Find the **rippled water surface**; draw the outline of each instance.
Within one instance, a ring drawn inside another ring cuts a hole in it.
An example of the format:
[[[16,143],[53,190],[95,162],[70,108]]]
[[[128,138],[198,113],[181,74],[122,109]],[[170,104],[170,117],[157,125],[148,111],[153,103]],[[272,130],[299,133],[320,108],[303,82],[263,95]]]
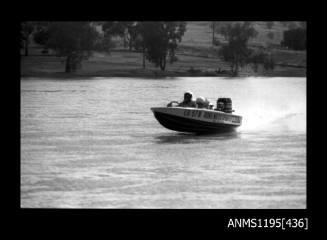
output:
[[[78,80],[66,80],[23,78],[21,82],[21,207],[84,208],[306,208],[306,78],[207,78],[145,79],[115,78],[97,78]],[[157,122],[150,110],[151,107],[164,106],[171,100],[181,100],[184,92],[190,89],[197,96],[204,96],[214,102],[220,96],[232,97],[235,113],[243,116],[243,124],[235,133],[207,135],[198,135],[177,133],[164,128]]]

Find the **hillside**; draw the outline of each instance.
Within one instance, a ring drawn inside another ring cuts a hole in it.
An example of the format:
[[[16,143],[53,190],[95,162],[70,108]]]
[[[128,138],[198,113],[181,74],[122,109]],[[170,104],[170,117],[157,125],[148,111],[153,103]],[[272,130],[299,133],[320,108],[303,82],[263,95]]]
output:
[[[208,22],[202,21],[204,22],[187,22],[187,30],[184,35],[182,40],[181,45],[187,46],[200,47],[212,47],[212,31],[211,27],[212,22]],[[280,22],[274,22],[270,30],[267,26],[267,22],[258,22],[260,21],[252,23],[258,34],[256,38],[250,40],[250,45],[259,46],[268,46],[271,44],[275,45],[279,45],[283,38],[283,31],[288,30],[288,25],[284,25]],[[224,42],[224,37],[216,33],[215,36],[218,40]],[[293,27],[299,26],[299,22],[294,22],[290,25]],[[273,33],[273,38],[271,39],[266,35],[270,32]]]
[[[135,52],[130,52],[124,49],[120,39],[116,38],[116,47],[110,54],[98,53],[94,53],[93,57],[83,62],[83,67],[78,71],[76,75],[89,76],[146,76],[150,77],[157,76],[192,76],[196,75],[205,76],[212,76],[216,75],[214,71],[219,68],[223,70],[229,70],[229,64],[218,57],[218,47],[212,46],[212,31],[210,27],[211,22],[187,22],[187,29],[178,48],[177,55],[178,61],[171,65],[169,63],[165,72],[161,72],[150,63],[146,61],[146,70],[142,69],[142,54]],[[266,22],[256,22],[254,26],[258,32],[257,37],[250,41],[250,46],[255,47],[273,45],[272,53],[277,65],[274,71],[254,73],[250,68],[244,68],[240,73],[241,76],[255,75],[280,76],[306,76],[306,51],[295,51],[280,49],[279,45],[283,35],[283,31],[288,28],[279,22],[275,22],[272,28],[268,30]],[[61,76],[64,69],[64,59],[59,57],[43,55],[41,53],[42,47],[32,43],[30,49],[30,57],[21,57],[21,76],[46,76],[56,74]],[[215,33],[215,37],[224,43],[223,37]],[[267,34],[269,32],[273,32],[274,38],[270,40]],[[191,69],[196,70],[191,73]]]
[[[266,22],[254,22],[254,27],[258,33],[256,38],[249,40],[249,46],[254,47],[271,47],[272,54],[277,65],[292,67],[306,67],[306,51],[297,51],[281,49],[280,44],[283,38],[283,31],[287,30],[289,26],[284,25],[280,22],[274,22],[274,25],[269,29]],[[178,51],[179,55],[197,56],[202,57],[217,58],[218,54],[217,52],[219,47],[212,46],[212,29],[210,28],[211,22],[187,22],[187,30],[184,35]],[[222,36],[216,33],[214,37],[223,43],[226,42]],[[228,64],[220,59],[219,64],[225,68]],[[292,22],[293,27],[299,26],[299,22]],[[269,38],[268,35],[269,32],[273,33],[273,39]]]

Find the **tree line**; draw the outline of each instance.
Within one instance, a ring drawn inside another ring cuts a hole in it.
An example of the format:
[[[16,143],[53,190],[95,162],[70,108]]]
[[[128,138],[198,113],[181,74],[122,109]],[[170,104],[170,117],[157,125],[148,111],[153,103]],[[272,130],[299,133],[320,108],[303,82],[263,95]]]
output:
[[[89,58],[94,51],[99,51],[110,52],[114,47],[113,37],[121,37],[124,41],[124,45],[131,51],[137,51],[143,54],[143,68],[145,68],[145,59],[164,71],[168,62],[172,64],[177,61],[176,51],[187,28],[186,22],[176,21],[139,22],[135,21],[111,21],[109,22],[23,22],[21,25],[21,48],[25,49],[25,55],[28,56],[28,48],[29,40],[32,34],[35,42],[44,46],[45,50],[50,49],[55,51],[58,56],[65,57],[65,73],[75,72],[81,65],[82,61]],[[258,34],[254,27],[252,22],[213,22],[212,27],[214,40],[214,33],[221,34],[227,40],[227,44],[222,45],[218,52],[218,57],[222,58],[229,63],[231,68],[230,72],[234,75],[238,75],[240,68],[248,64],[256,71],[259,65],[263,65],[264,69],[269,70],[274,69],[274,61],[271,53],[263,49],[256,49],[249,47],[248,43],[251,38],[255,38]],[[293,28],[291,32],[284,32],[284,36],[283,45],[301,49],[306,45],[306,39],[303,43],[303,36],[306,37],[306,32],[300,32]],[[273,22],[267,22],[267,28],[273,27]],[[96,30],[99,26],[102,30],[102,33]]]
[[[212,22],[210,26],[212,33],[212,44],[216,46],[222,46],[219,50],[219,54],[225,61],[230,62],[231,70],[232,75],[237,76],[240,68],[246,65],[250,65],[255,72],[258,70],[259,65],[262,65],[265,70],[273,70],[275,66],[275,62],[272,53],[267,49],[249,48],[248,42],[251,38],[255,38],[258,33],[252,24],[255,22],[245,21],[224,21],[222,22]],[[298,22],[300,26],[297,25],[293,22],[287,22],[285,21],[280,23],[284,26],[288,26],[288,30],[283,31],[283,39],[280,44],[283,47],[294,50],[306,50],[306,22]],[[215,33],[222,35],[227,42],[227,44],[223,45],[215,38]],[[272,21],[265,22],[267,29],[272,29],[275,23]],[[269,31],[266,36],[270,39],[274,38],[273,32]]]
[[[176,53],[177,46],[186,30],[186,22],[113,22],[100,23],[94,22],[35,22],[37,23],[26,22],[22,23],[21,34],[21,47],[25,47],[25,55],[28,55],[28,44],[29,36],[35,29],[34,40],[35,42],[42,45],[47,49],[53,49],[58,55],[66,58],[66,63],[65,72],[75,72],[81,66],[82,60],[89,58],[93,51],[110,51],[113,47],[112,37],[117,36],[124,37],[124,42],[127,42],[130,50],[134,49],[143,52],[143,67],[145,67],[145,59],[153,63],[163,71],[166,69],[166,62],[174,63],[177,60]],[[99,25],[102,27],[103,34],[95,29]]]

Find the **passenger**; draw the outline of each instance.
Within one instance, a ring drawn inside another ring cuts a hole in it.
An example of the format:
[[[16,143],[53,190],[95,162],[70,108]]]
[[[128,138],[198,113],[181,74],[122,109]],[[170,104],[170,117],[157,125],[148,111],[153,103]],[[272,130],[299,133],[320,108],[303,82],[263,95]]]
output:
[[[197,97],[196,103],[198,108],[213,109],[213,103],[212,105],[208,99],[203,97],[199,97],[198,99]]]
[[[196,100],[197,109],[198,108],[206,108],[206,102],[204,97],[198,97]]]
[[[206,98],[205,99],[205,104],[204,105],[206,109],[213,109],[213,104],[211,104],[209,100]]]
[[[183,102],[179,103],[178,106],[183,107],[191,107],[196,108],[196,104],[192,99],[193,95],[192,92],[187,92],[185,93],[184,94],[184,98]]]

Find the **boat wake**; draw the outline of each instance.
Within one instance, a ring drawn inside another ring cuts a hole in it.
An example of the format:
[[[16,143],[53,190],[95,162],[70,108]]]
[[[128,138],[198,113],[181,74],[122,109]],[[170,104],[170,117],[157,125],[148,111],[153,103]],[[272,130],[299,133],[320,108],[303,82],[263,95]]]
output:
[[[268,109],[255,109],[249,110],[244,112],[243,117],[243,123],[239,130],[242,131],[267,131],[282,132],[293,131],[306,132],[306,112],[305,107],[301,108],[294,108],[294,106],[289,108],[284,108],[283,110],[273,109],[272,108]]]

